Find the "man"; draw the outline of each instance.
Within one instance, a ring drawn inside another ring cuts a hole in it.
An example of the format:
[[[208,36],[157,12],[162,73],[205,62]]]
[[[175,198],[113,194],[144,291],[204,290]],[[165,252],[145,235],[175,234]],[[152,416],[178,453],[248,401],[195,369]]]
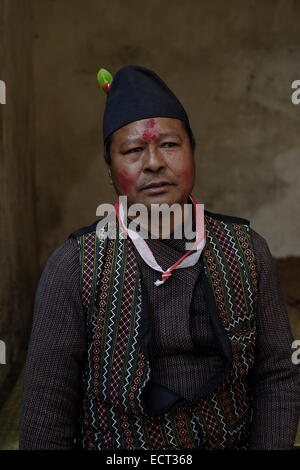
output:
[[[122,204],[115,204],[116,220],[108,222],[98,230],[96,222],[75,232],[52,253],[41,277],[37,292],[32,330],[27,360],[22,408],[20,448],[25,449],[247,449],[289,449],[293,446],[299,414],[299,371],[291,360],[292,339],[284,302],[272,257],[265,240],[250,227],[247,220],[204,211],[204,218],[197,211],[197,202],[192,193],[195,176],[195,143],[186,112],[174,94],[154,72],[138,65],[120,68],[109,86],[103,124],[105,156],[111,181],[118,195],[127,197],[128,209],[138,202],[148,209],[163,203],[187,208],[192,220],[193,238],[184,234],[180,239],[176,236],[189,217],[179,210],[172,219],[169,232],[160,218],[157,236],[146,240],[142,235],[152,234],[152,227],[143,221],[140,234],[127,228],[133,217],[126,218]],[[199,241],[197,227],[205,225],[205,238]],[[194,249],[185,249],[188,241],[194,243]],[[116,236],[106,236],[114,228]]]

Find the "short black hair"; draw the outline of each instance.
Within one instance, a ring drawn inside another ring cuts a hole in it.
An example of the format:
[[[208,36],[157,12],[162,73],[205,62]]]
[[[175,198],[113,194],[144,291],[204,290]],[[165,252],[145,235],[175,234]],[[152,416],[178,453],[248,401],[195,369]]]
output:
[[[181,121],[182,124],[187,133],[190,143],[192,151],[194,151],[196,147],[196,141],[193,133],[189,125],[186,121]],[[111,146],[111,135],[106,138],[104,142],[104,158],[107,164],[111,166],[110,144]]]

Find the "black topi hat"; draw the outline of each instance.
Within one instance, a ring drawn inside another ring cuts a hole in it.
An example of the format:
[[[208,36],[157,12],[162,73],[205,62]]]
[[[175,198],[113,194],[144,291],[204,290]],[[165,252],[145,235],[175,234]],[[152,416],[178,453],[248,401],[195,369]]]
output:
[[[105,141],[113,132],[131,122],[148,118],[157,117],[164,117],[175,118],[184,121],[189,126],[189,120],[186,111],[176,96],[160,78],[156,73],[144,67],[135,65],[128,65],[118,70],[114,78],[105,69],[101,69],[98,73],[98,81],[107,93],[107,99],[103,119],[103,137]]]

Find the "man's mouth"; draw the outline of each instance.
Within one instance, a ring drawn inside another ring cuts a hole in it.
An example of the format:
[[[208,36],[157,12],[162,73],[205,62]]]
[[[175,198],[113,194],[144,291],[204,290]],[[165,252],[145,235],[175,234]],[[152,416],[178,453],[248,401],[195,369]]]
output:
[[[164,190],[168,189],[168,187],[172,185],[172,184],[166,181],[159,181],[157,182],[149,183],[142,188],[143,191],[154,192],[156,193]]]

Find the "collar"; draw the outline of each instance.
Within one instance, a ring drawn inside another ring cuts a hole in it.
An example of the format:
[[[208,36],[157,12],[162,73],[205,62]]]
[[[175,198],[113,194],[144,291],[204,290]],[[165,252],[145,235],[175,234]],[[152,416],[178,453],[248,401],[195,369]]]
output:
[[[119,221],[122,230],[131,240],[135,246],[138,252],[145,262],[153,269],[161,273],[161,279],[156,280],[154,285],[159,286],[163,284],[171,277],[172,273],[175,269],[184,268],[195,265],[199,258],[204,248],[205,244],[204,215],[204,204],[199,204],[195,197],[190,193],[189,198],[193,205],[193,211],[196,223],[196,240],[191,245],[184,255],[180,257],[177,261],[166,270],[164,271],[162,267],[158,264],[150,248],[144,239],[140,236],[138,232],[132,230],[126,227],[125,218],[125,211],[123,205],[117,200],[114,205],[115,211]]]

